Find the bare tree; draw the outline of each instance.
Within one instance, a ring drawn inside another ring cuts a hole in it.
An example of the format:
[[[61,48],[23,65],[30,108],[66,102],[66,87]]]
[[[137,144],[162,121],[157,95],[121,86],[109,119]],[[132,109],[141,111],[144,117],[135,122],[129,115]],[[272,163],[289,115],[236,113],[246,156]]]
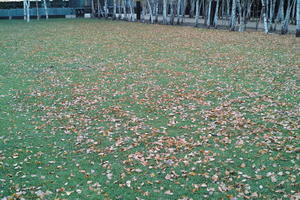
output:
[[[92,17],[95,17],[95,13],[94,0],[91,0],[91,7],[92,13]]]
[[[37,14],[36,12],[37,16],[37,20],[39,20],[40,16],[39,14],[39,10],[38,1],[36,0],[36,10]]]
[[[163,24],[167,24],[167,0],[163,0]]]
[[[126,20],[127,20],[127,15],[126,4],[126,0],[122,0],[123,8],[123,19]]]
[[[296,37],[300,37],[300,0],[297,0],[297,4],[296,8],[297,6],[296,15]]]
[[[263,18],[264,28],[264,32],[267,33],[269,32],[268,27],[267,11],[266,7],[265,0],[261,0],[262,4],[262,12]]]
[[[217,0],[216,9],[215,8],[214,22],[214,26],[216,29],[218,25],[218,21],[219,7],[219,0]]]
[[[116,19],[117,5],[117,1],[115,0],[113,0],[113,19]]]
[[[152,24],[154,23],[154,19],[153,15],[152,6],[150,2],[150,0],[147,0],[149,11],[150,16],[150,20]]]
[[[30,20],[30,0],[23,0],[24,15],[24,21],[25,19],[28,23]]]
[[[104,6],[105,18],[108,18],[108,0],[104,0]]]
[[[288,26],[290,21],[291,7],[291,0],[287,0],[288,4],[286,10],[286,12],[284,20],[282,21],[281,34],[287,34],[288,32]]]
[[[210,28],[211,22],[211,10],[212,0],[209,0],[207,14],[207,20],[206,24],[208,28]]]
[[[178,0],[177,3],[177,24],[180,24],[181,8],[182,6],[182,0]]]
[[[232,6],[231,17],[230,30],[233,31],[235,30],[236,22],[236,0],[232,0]]]
[[[196,0],[196,8],[195,23],[195,27],[197,27],[199,23],[199,14],[200,12],[199,3],[200,5],[199,0]]]

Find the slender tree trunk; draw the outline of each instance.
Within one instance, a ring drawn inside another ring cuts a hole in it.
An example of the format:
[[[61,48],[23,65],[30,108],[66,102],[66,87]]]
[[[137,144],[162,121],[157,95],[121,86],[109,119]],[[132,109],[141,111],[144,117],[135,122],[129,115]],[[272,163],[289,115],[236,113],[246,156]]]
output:
[[[152,8],[150,1],[151,0],[147,0],[149,11],[150,17],[150,21],[153,25],[154,21],[154,20]]]
[[[209,0],[208,8],[207,17],[207,24],[206,24],[208,28],[210,28],[211,22],[211,8],[212,0]]]
[[[214,18],[214,27],[217,28],[218,24],[218,15],[219,9],[218,11],[219,7],[219,0],[217,0],[216,8]]]
[[[26,0],[23,0],[23,9],[24,19],[25,21],[27,17],[26,10],[26,4],[27,4]]]
[[[181,2],[183,1],[179,0],[177,2],[177,24],[180,24],[180,19],[181,11],[180,13],[181,7]]]
[[[46,20],[48,19],[48,10],[47,1],[45,0],[43,0],[44,7]]]
[[[126,4],[126,0],[122,0],[123,8],[123,19],[126,20],[127,20],[127,13]]]
[[[26,18],[28,23],[30,20],[30,0],[27,0],[27,5],[26,3],[27,7],[26,5],[26,11],[27,17]]]
[[[195,0],[190,0],[190,7],[191,5],[190,10],[190,18],[193,18],[195,14]]]
[[[278,23],[282,21],[283,19],[283,0],[279,0],[279,5],[276,18],[275,17],[275,22],[274,29],[272,30],[276,31]]]
[[[228,26],[230,24],[231,26],[231,19],[229,23],[230,11],[230,0],[226,0],[227,5],[226,6],[226,21],[228,21]]]
[[[262,4],[263,19],[264,27],[264,32],[267,33],[269,32],[268,27],[268,22],[267,18],[266,9],[265,0],[261,0]]]
[[[231,19],[231,24],[230,29],[231,31],[235,31],[236,21],[236,0],[232,0],[232,4]]]
[[[116,17],[117,5],[117,1],[115,0],[113,0],[113,18],[115,21]]]
[[[273,24],[274,19],[273,21],[274,15],[275,5],[276,1],[274,0],[270,0],[270,17],[269,26],[269,30],[272,31],[274,30],[273,27],[274,29]]]
[[[225,6],[225,0],[221,0],[221,15],[222,25],[224,25],[224,20]]]
[[[170,3],[170,15],[171,13],[170,20],[170,24],[173,25],[174,25],[174,17],[175,17],[174,13],[175,9],[174,8],[174,4],[173,0],[171,0]]]
[[[123,0],[118,0],[118,19],[121,19],[122,14],[122,10],[120,9],[122,8],[121,1]]]
[[[296,1],[298,0],[294,0],[292,12],[292,16],[291,14],[292,18],[293,24],[297,24],[295,23],[296,21],[296,15],[295,17],[296,11]]]
[[[288,28],[290,20],[291,8],[291,0],[288,0],[288,6],[287,6],[285,18],[283,22],[282,21],[281,34],[287,34],[288,32]]]
[[[158,23],[159,9],[159,0],[156,0],[155,5],[155,23]]]
[[[92,15],[93,19],[95,17],[95,13],[94,0],[91,0],[91,5]]]
[[[296,15],[296,37],[300,37],[300,0],[297,0],[297,4],[296,8],[297,6]]]
[[[104,0],[104,4],[105,14],[105,18],[108,18],[108,0]]]
[[[196,0],[196,10],[195,23],[195,27],[197,27],[199,22],[199,0]]]
[[[39,11],[38,1],[36,0],[36,8],[37,16],[37,20],[41,19],[40,18]]]
[[[97,0],[97,17],[100,18],[101,12],[101,11],[100,8],[101,10],[100,0]]]
[[[183,22],[185,17],[185,13],[187,5],[187,0],[183,0],[183,4],[181,12],[182,13],[181,16],[181,20],[180,20],[182,24]]]
[[[163,0],[163,24],[167,24],[167,0]]]
[[[131,0],[129,1],[130,5],[130,21],[134,21],[134,20],[133,13],[134,15],[133,10],[133,0]]]
[[[242,14],[242,6],[240,0],[237,0],[237,3],[239,15],[239,21],[238,19],[239,23],[239,32],[243,32],[244,30],[244,28],[242,24],[243,23]]]

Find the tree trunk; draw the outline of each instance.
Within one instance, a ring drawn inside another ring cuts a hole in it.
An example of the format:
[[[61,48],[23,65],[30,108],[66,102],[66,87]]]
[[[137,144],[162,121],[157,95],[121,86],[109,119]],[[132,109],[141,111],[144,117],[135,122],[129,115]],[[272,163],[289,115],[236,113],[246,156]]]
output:
[[[149,9],[150,19],[150,21],[153,25],[154,21],[154,20],[152,8],[150,1],[151,0],[147,0],[148,5]]]
[[[212,0],[209,0],[208,8],[207,15],[207,24],[206,24],[208,28],[210,28],[211,22],[211,8]]]
[[[232,0],[232,4],[231,19],[231,24],[230,29],[231,31],[235,31],[236,21],[236,0]]]
[[[167,24],[167,0],[163,0],[163,24]]]
[[[92,13],[92,17],[95,17],[95,11],[94,4],[94,0],[91,0],[91,7]]]
[[[183,1],[179,0],[177,2],[177,24],[180,24],[180,19],[181,11],[180,13],[181,9],[181,2]]]
[[[195,23],[195,27],[197,27],[199,22],[199,0],[196,0],[196,10]]]
[[[228,26],[230,24],[231,26],[231,20],[229,24],[230,10],[230,0],[226,0],[227,5],[226,6],[226,21],[228,21]]]
[[[114,21],[116,18],[116,14],[117,4],[116,0],[113,0],[113,17]]]
[[[28,23],[30,20],[30,15],[29,11],[31,10],[29,10],[30,6],[30,1],[28,0],[23,0],[23,4],[24,14],[24,21],[25,19]]]
[[[282,21],[281,34],[287,34],[288,32],[288,26],[290,21],[291,5],[291,0],[288,0],[288,6],[287,6],[285,18],[283,22]]]
[[[225,0],[221,0],[221,15],[222,25],[224,25],[224,20],[225,6]]]
[[[133,13],[134,15],[133,10],[133,0],[131,0],[129,1],[130,5],[129,4],[130,8],[130,21],[134,21]]]
[[[274,13],[276,1],[274,0],[270,0],[270,12],[269,27],[270,32],[271,31],[275,30],[273,28],[273,23],[274,19],[273,21],[274,15]]]
[[[173,25],[174,25],[174,17],[175,17],[174,13],[175,9],[174,8],[174,4],[173,0],[171,0],[170,3],[170,15],[171,13],[170,20],[170,24]]]
[[[100,0],[97,0],[97,17],[100,18],[101,14],[101,7]]]
[[[296,13],[296,37],[300,37],[300,0],[297,0],[297,4],[296,8],[297,6],[296,10],[297,8]]]
[[[264,32],[267,33],[269,32],[268,27],[268,22],[266,12],[265,0],[261,0],[262,4],[263,19],[264,27]]]
[[[244,30],[244,28],[242,24],[243,23],[242,14],[242,6],[240,0],[237,0],[238,14],[239,18],[238,22],[239,20],[239,32],[243,32]]]
[[[108,0],[104,0],[104,4],[105,14],[105,18],[108,18]]]
[[[38,1],[36,0],[36,8],[37,16],[37,20],[41,19],[40,18],[39,11]]]
[[[214,18],[214,27],[217,28],[218,24],[218,19],[219,5],[219,0],[217,0],[216,8]]]
[[[126,20],[127,20],[127,11],[126,4],[126,0],[122,0],[123,8],[123,19]]]
[[[155,5],[155,23],[158,23],[159,9],[159,0],[156,0]]]
[[[121,1],[123,0],[118,0],[118,19],[121,19],[122,13],[122,8],[121,10],[122,6],[121,4],[122,2]]]
[[[183,23],[185,15],[185,13],[187,5],[187,0],[183,0],[183,6],[181,12],[182,13],[181,16],[181,21],[180,19],[181,23]]]
[[[190,0],[190,7],[191,5],[190,10],[190,18],[193,18],[195,13],[195,0]]]

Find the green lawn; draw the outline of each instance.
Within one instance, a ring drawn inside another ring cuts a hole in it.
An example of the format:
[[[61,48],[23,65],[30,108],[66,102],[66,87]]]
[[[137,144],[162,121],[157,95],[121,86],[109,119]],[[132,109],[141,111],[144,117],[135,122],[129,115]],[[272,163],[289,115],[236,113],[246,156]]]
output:
[[[260,33],[243,33],[187,27],[154,25],[93,19],[79,20],[52,19],[28,22],[20,20],[0,21],[0,199],[71,199],[173,199],[287,199],[299,197],[300,131],[300,41],[293,36],[267,35]]]

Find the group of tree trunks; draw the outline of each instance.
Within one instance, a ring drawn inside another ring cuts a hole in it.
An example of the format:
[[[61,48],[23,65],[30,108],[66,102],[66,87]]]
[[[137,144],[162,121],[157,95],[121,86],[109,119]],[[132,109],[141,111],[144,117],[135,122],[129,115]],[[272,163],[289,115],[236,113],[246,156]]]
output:
[[[282,34],[286,34],[290,24],[296,24],[296,36],[300,38],[300,0],[145,0],[141,1],[142,9],[142,16],[148,15],[150,23],[159,23],[159,16],[162,16],[161,24],[179,24],[183,23],[185,15],[189,14],[189,17],[194,19],[194,25],[199,27],[200,19],[204,19],[204,25],[209,28],[212,27],[217,28],[221,25],[232,31],[245,31],[247,24],[250,20],[256,24],[256,30],[258,27],[259,23],[263,23],[264,31],[265,33],[274,32],[279,29]],[[134,15],[136,11],[135,0],[112,0],[112,6],[109,6],[110,4],[109,0],[91,0],[92,10],[93,16],[111,17],[114,19],[121,18],[127,20],[134,21]],[[144,22],[146,17],[141,17]],[[221,20],[223,24],[219,24]]]

